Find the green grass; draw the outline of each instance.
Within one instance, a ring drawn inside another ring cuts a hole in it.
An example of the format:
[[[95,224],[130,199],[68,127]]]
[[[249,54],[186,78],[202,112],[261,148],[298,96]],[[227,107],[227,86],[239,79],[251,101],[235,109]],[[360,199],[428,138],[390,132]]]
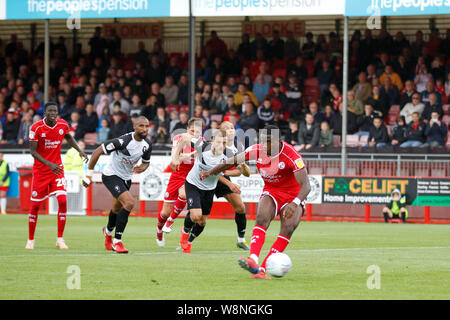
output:
[[[68,217],[65,238],[70,248],[67,252],[55,249],[56,229],[56,216],[39,216],[34,251],[24,250],[28,234],[27,215],[0,215],[0,299],[230,299],[234,300],[261,299],[450,299],[450,227],[445,225],[354,223],[302,222],[292,238],[286,252],[292,258],[293,266],[287,277],[268,281],[251,279],[250,274],[239,267],[236,262],[237,258],[246,254],[235,247],[236,235],[234,220],[209,220],[203,234],[194,242],[192,254],[183,254],[175,250],[179,240],[179,229],[184,219],[177,219],[173,233],[166,236],[166,248],[157,247],[154,237],[156,219],[131,217],[124,236],[124,243],[131,252],[127,255],[120,255],[104,250],[101,228],[106,222],[106,217]],[[68,290],[66,283],[68,278],[67,267],[75,265],[81,269],[81,290]],[[381,270],[381,288],[369,290],[366,283],[369,276],[366,272],[369,265],[378,265]],[[269,229],[261,256],[262,260],[279,232],[279,221],[274,221]],[[255,221],[248,221],[247,236],[248,241]]]

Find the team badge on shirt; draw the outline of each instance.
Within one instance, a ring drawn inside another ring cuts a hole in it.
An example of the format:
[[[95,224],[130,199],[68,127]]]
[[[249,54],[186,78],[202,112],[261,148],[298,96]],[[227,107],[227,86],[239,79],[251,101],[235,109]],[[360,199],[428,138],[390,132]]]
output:
[[[301,169],[305,167],[303,160],[300,158],[296,160],[295,159],[295,163],[298,168]]]
[[[59,132],[60,135],[63,135],[64,131],[63,129],[60,129]]]
[[[284,169],[285,167],[285,163],[284,162],[280,162],[278,165],[279,169]]]

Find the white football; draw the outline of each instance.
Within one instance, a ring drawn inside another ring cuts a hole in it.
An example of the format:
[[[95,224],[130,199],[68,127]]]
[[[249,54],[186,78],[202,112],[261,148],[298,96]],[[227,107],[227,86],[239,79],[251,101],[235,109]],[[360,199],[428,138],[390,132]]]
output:
[[[275,253],[271,255],[270,255],[266,263],[266,271],[271,275],[275,277],[282,277],[286,275],[292,267],[292,263],[290,258],[287,254],[283,253]]]

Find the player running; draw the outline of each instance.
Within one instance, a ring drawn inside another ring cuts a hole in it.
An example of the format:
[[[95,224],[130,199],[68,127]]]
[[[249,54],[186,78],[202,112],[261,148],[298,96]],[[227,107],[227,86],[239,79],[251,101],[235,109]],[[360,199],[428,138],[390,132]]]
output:
[[[31,154],[34,158],[31,200],[31,206],[29,216],[29,235],[25,249],[34,249],[34,237],[37,221],[39,209],[42,201],[46,199],[50,196],[56,196],[58,204],[58,226],[56,246],[60,249],[68,249],[63,237],[66,220],[67,207],[66,184],[61,156],[61,148],[64,138],[69,145],[77,150],[86,163],[89,157],[82,151],[72,136],[69,132],[70,127],[66,121],[58,118],[58,105],[54,102],[47,102],[44,107],[44,119],[33,124],[30,129],[29,136]]]
[[[194,165],[195,157],[195,150],[188,144],[180,145],[181,136],[185,135],[191,139],[204,139],[201,137],[203,126],[203,120],[199,118],[192,118],[188,121],[187,132],[174,136],[173,140],[171,169],[173,171],[171,175],[165,192],[163,208],[158,215],[157,233],[156,242],[159,247],[163,247],[165,243],[163,232],[170,233],[172,230],[172,226],[175,220],[185,207],[186,203],[186,197],[184,187],[186,177]]]
[[[117,138],[106,141],[94,151],[89,162],[88,169],[85,179],[83,179],[83,184],[86,188],[90,185],[94,168],[99,158],[103,154],[111,154],[109,161],[102,174],[102,181],[113,196],[113,201],[112,208],[109,214],[108,222],[107,226],[103,228],[103,233],[105,237],[105,246],[107,250],[112,250],[118,253],[128,253],[122,242],[122,237],[127,224],[129,215],[135,204],[135,200],[130,192],[132,173],[139,174],[145,171],[149,167],[152,148],[152,142],[147,137],[149,126],[149,121],[144,116],[139,116],[134,123],[134,131],[123,135]],[[112,238],[112,233],[115,228],[114,240]],[[141,158],[142,164],[136,165]]]
[[[265,267],[268,256],[276,252],[283,252],[287,246],[294,231],[299,224],[305,208],[305,199],[310,191],[310,187],[306,168],[301,155],[289,144],[280,140],[279,130],[275,125],[265,126],[260,135],[260,143],[249,147],[242,153],[208,171],[200,172],[200,180],[208,179],[209,176],[217,174],[247,160],[256,160],[257,168],[264,181],[264,187],[259,203],[255,226],[254,226],[251,240],[250,257],[238,259],[239,265],[253,274],[252,278],[270,279],[265,273]],[[260,267],[259,265],[259,255],[265,240],[266,231],[272,220],[280,214],[281,226],[280,233]]]
[[[235,212],[235,220],[237,228],[238,238],[236,245],[239,248],[246,250],[250,250],[246,241],[245,240],[245,235],[247,219],[246,220],[245,206],[239,193],[235,193],[225,184],[219,181],[215,190],[215,194],[217,198],[224,197],[232,206]],[[223,121],[220,126],[220,129],[226,131],[226,146],[225,153],[228,158],[236,156],[239,153],[243,151],[244,147],[242,144],[240,146],[235,140],[236,132],[232,123],[227,121]],[[250,169],[244,162],[236,168],[224,171],[224,178],[231,181],[229,177],[234,176],[234,177],[239,176],[242,174],[248,177],[250,174]]]
[[[180,246],[183,250],[183,253],[190,253],[193,240],[201,234],[205,226],[207,217],[210,213],[213,203],[214,195],[218,180],[224,183],[230,188],[232,192],[239,194],[240,190],[239,187],[223,177],[219,172],[215,175],[211,175],[206,179],[200,181],[200,172],[211,169],[226,159],[226,155],[224,153],[226,145],[226,132],[223,130],[217,130],[211,143],[199,140],[194,143],[188,135],[183,135],[181,143],[185,144],[188,143],[197,151],[197,156],[193,167],[186,178],[185,187],[186,194],[188,201],[188,213],[185,218],[184,226],[181,230]]]

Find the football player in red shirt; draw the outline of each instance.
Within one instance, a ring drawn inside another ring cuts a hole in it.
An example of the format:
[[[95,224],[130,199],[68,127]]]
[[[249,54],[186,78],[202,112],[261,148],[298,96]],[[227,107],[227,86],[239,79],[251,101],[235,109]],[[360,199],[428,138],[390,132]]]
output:
[[[177,146],[183,134],[186,134],[193,138],[203,139],[201,136],[204,124],[203,120],[199,118],[191,118],[188,122],[187,132],[186,133],[179,134],[173,137],[172,158],[170,165],[172,172],[170,179],[165,192],[163,208],[158,215],[157,232],[156,242],[158,246],[162,247],[166,244],[163,235],[163,231],[167,233],[171,232],[174,221],[182,211],[187,203],[184,189],[184,185],[187,175],[194,165],[195,159],[195,150],[190,145],[186,145],[182,150],[178,150]]]
[[[253,274],[253,278],[270,279],[265,274],[265,265],[268,257],[275,252],[283,252],[287,246],[294,231],[299,224],[305,208],[305,200],[310,191],[310,187],[306,169],[301,155],[289,144],[280,140],[279,130],[276,126],[270,125],[264,128],[260,135],[260,143],[249,147],[242,153],[228,160],[227,163],[221,164],[210,170],[201,172],[201,180],[211,175],[217,174],[247,160],[256,160],[256,166],[264,181],[264,187],[259,203],[256,220],[251,239],[250,257],[238,259],[239,265]],[[265,233],[271,222],[278,215],[280,215],[281,225],[280,233],[260,267],[258,263],[260,252],[265,240]]]
[[[29,131],[30,151],[34,159],[31,200],[31,207],[29,215],[29,237],[26,245],[26,249],[34,249],[34,236],[38,214],[41,202],[51,196],[56,196],[58,203],[58,232],[56,246],[61,249],[69,249],[63,238],[63,234],[65,226],[67,209],[66,190],[66,184],[61,157],[61,146],[64,139],[79,152],[80,156],[87,162],[89,157],[81,150],[73,137],[69,133],[70,127],[66,121],[58,118],[58,105],[54,102],[49,102],[45,104],[44,119],[33,124]]]

